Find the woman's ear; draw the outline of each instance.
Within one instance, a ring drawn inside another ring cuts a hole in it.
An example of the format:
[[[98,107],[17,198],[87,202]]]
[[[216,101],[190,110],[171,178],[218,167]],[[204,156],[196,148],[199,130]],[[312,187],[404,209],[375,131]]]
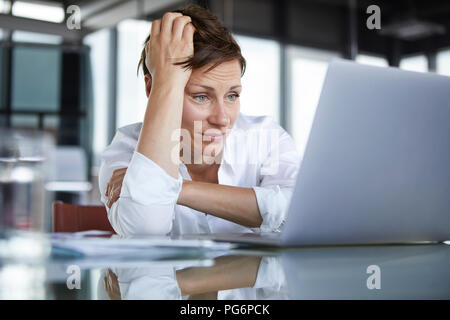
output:
[[[146,94],[147,98],[148,98],[151,91],[152,82],[152,78],[150,74],[146,74],[144,78],[145,82],[145,86]]]

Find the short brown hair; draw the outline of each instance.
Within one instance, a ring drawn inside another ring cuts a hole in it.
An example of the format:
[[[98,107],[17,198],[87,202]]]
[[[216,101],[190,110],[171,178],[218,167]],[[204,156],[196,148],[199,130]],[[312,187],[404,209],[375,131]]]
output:
[[[194,69],[200,68],[212,62],[214,64],[206,71],[209,71],[222,63],[236,59],[238,60],[241,66],[241,75],[245,73],[246,63],[239,46],[230,32],[219,22],[218,18],[209,11],[197,5],[189,5],[185,7],[174,11],[190,17],[193,25],[196,29],[193,40],[194,46],[194,55],[186,60],[177,64],[185,68]],[[148,42],[151,35],[149,34],[145,41],[138,67],[138,72],[141,65],[144,75],[150,73],[145,64],[146,55],[145,50],[145,46]]]

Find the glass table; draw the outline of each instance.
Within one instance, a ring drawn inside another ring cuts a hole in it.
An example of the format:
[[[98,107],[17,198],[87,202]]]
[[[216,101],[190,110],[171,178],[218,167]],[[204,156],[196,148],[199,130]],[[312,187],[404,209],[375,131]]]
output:
[[[0,260],[0,299],[143,299],[184,300],[207,299],[247,299],[252,300],[283,299],[450,299],[450,244],[439,244],[319,247],[282,248],[239,248],[228,250],[213,250],[189,252],[185,250],[179,250],[179,254],[165,258],[137,257],[68,257],[54,256],[37,263]]]

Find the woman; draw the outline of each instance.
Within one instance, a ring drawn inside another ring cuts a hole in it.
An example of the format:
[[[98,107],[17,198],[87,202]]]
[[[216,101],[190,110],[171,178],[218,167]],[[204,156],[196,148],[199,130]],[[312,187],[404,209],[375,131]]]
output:
[[[166,13],[161,19],[153,21],[151,35],[146,40],[140,63],[144,72],[148,102],[143,123],[134,124],[119,129],[111,144],[103,153],[99,179],[102,200],[106,205],[110,222],[117,233],[122,235],[145,234],[168,234],[264,231],[277,231],[282,226],[294,184],[299,162],[293,141],[283,129],[267,117],[251,117],[240,114],[239,96],[242,90],[241,79],[245,69],[245,61],[237,44],[231,35],[210,12],[198,6],[192,5],[175,12]],[[271,88],[261,88],[263,93]]]

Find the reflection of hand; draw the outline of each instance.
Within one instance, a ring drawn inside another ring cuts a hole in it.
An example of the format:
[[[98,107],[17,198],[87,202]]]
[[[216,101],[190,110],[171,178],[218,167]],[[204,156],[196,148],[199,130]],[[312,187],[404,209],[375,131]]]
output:
[[[109,269],[108,269],[104,278],[104,283],[106,292],[111,300],[121,300],[121,295],[119,283],[117,277],[114,272],[113,272]]]
[[[191,294],[188,299],[189,300],[217,300],[218,292],[216,291],[212,292],[209,292],[197,294]]]
[[[127,169],[128,168],[121,168],[123,169],[118,169],[114,171],[107,185],[105,194],[108,198],[108,200],[107,205],[110,209],[112,205],[120,196],[122,185]]]
[[[190,295],[190,299],[195,299],[201,295],[205,294],[211,297],[213,293],[217,293],[217,291],[249,287],[253,287],[256,280],[261,259],[259,256],[226,256],[215,259],[215,264],[210,267],[194,267],[176,271],[176,276],[180,290],[182,295]]]

